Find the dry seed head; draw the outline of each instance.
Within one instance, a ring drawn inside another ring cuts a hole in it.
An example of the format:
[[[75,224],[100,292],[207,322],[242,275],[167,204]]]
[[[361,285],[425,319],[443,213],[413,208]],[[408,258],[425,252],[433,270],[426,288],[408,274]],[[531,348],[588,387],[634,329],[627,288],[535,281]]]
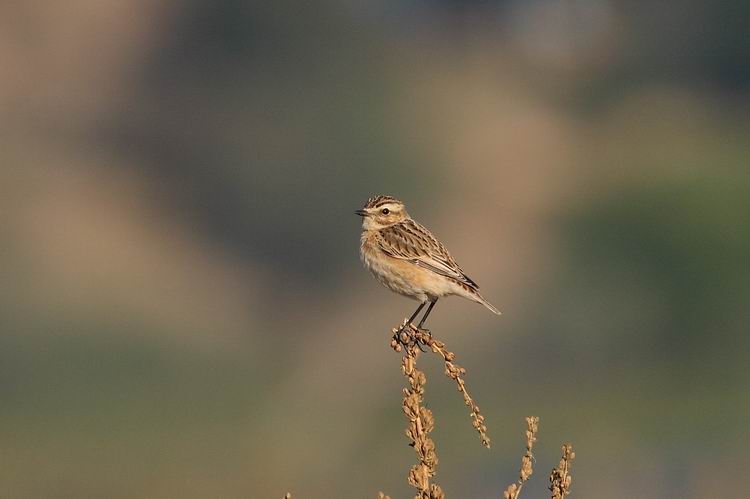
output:
[[[525,433],[526,441],[526,451],[521,461],[521,465],[519,471],[519,479],[505,490],[504,495],[504,499],[517,499],[525,482],[530,478],[533,472],[533,456],[532,452],[533,446],[536,441],[536,435],[538,431],[538,424],[539,418],[534,416],[526,417],[527,429]]]
[[[552,493],[552,499],[562,499],[570,493],[570,486],[572,479],[570,472],[571,462],[576,458],[571,444],[564,444],[562,447],[562,457],[557,468],[553,469],[550,475],[550,489]]]
[[[446,497],[445,496],[442,490],[439,485],[435,484],[431,484],[429,498],[432,499],[443,499]]]

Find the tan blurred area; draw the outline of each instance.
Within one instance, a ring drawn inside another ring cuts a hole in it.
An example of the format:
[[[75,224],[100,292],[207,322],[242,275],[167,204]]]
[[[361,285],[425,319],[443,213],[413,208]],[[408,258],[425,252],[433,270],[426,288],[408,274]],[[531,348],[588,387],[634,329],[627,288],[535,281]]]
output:
[[[358,260],[359,220],[353,213],[373,194],[392,194],[405,202],[411,215],[436,233],[503,316],[454,297],[440,301],[427,324],[457,355],[494,441],[490,452],[477,443],[464,405],[435,359],[421,361],[428,377],[426,401],[435,414],[439,481],[448,497],[497,497],[516,477],[525,415],[541,416],[535,475],[522,496],[547,497],[545,472],[557,464],[561,441],[575,444],[573,497],[740,497],[750,483],[742,469],[750,463],[745,422],[750,415],[747,320],[750,291],[750,170],[748,42],[739,19],[750,13],[744,3],[576,1],[288,2],[82,1],[64,3],[6,2],[0,14],[0,301],[0,496],[11,498],[281,497],[290,490],[295,498],[407,496],[406,472],[415,458],[403,435],[400,359],[389,347],[391,331],[417,304],[389,292],[364,272]]]

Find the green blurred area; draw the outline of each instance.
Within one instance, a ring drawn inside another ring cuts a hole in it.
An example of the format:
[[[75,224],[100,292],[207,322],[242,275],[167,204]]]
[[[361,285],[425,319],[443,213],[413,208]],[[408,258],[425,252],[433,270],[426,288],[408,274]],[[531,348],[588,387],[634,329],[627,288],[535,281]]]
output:
[[[415,457],[402,433],[400,359],[389,349],[390,329],[416,305],[386,291],[358,263],[359,220],[352,214],[370,195],[385,193],[404,199],[412,215],[434,231],[504,316],[498,318],[457,297],[440,301],[429,324],[468,370],[467,382],[485,415],[494,448],[484,451],[473,432],[464,405],[436,359],[422,360],[428,379],[426,400],[437,420],[434,436],[440,461],[438,480],[449,497],[498,497],[517,474],[526,414],[542,417],[535,472],[523,495],[546,497],[546,474],[557,462],[562,441],[575,446],[573,497],[741,497],[748,486],[750,404],[747,324],[750,299],[750,75],[745,2],[504,1],[358,2],[75,2],[59,6],[16,3],[3,6],[0,58],[8,69],[0,85],[0,280],[0,497],[106,497],[296,497],[409,497],[406,474]]]

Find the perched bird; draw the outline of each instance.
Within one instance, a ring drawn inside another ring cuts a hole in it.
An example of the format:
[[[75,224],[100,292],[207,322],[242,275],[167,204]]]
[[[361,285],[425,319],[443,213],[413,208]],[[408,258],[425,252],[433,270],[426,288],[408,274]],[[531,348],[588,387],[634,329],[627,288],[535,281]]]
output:
[[[420,304],[407,323],[411,323],[429,301],[429,306],[416,328],[421,328],[440,296],[457,295],[481,304],[496,314],[501,313],[478,292],[479,286],[465,274],[441,242],[426,228],[410,218],[403,203],[393,197],[381,195],[369,199],[363,208],[354,212],[363,218],[360,251],[361,258],[365,266],[384,286],[397,293],[418,300]]]

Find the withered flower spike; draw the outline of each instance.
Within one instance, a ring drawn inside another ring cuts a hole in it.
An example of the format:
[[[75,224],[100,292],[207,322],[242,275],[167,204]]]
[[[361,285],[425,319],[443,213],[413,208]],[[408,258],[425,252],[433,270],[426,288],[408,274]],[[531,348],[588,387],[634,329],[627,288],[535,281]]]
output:
[[[562,446],[562,457],[557,467],[553,469],[550,475],[550,487],[552,499],[562,499],[570,493],[570,486],[573,478],[570,474],[570,470],[572,462],[576,457],[571,444],[567,443]]]
[[[530,416],[526,418],[527,429],[525,433],[526,441],[526,450],[521,462],[521,466],[519,472],[519,479],[508,487],[504,492],[504,499],[518,499],[524,484],[531,476],[533,472],[533,465],[534,457],[532,453],[534,443],[536,442],[536,435],[538,431],[538,426],[539,418],[534,416]]]

